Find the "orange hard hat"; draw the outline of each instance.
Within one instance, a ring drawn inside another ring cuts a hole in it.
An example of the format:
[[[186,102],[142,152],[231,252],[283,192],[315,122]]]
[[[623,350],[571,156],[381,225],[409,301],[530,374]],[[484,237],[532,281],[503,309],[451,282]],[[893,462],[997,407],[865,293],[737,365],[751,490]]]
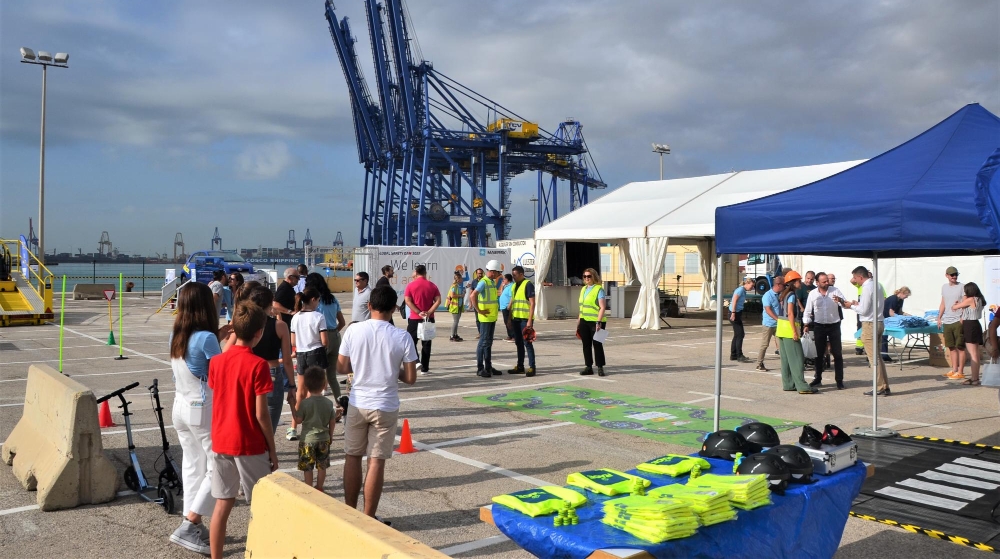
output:
[[[793,270],[786,273],[784,278],[786,283],[789,283],[793,281],[802,279],[802,276],[797,272]]]

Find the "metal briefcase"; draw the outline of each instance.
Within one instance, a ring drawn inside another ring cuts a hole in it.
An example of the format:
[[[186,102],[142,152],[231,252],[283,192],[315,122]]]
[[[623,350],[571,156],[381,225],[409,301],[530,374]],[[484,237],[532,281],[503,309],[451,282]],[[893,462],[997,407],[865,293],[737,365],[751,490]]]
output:
[[[850,442],[836,446],[823,444],[820,449],[814,449],[800,445],[810,456],[812,460],[815,474],[829,475],[857,464],[857,444],[852,441]]]

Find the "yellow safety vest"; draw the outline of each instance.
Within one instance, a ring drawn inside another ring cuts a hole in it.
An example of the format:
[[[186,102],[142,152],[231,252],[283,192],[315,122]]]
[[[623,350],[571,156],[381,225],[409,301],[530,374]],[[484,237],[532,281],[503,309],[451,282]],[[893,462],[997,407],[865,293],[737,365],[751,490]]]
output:
[[[481,281],[486,282],[486,291],[477,295],[477,302],[479,310],[487,310],[487,315],[478,315],[479,322],[494,323],[498,320],[499,308],[499,304],[496,285],[490,278],[484,277]]]
[[[452,285],[449,291],[449,302],[447,306],[449,313],[454,314],[459,314],[462,310],[463,305],[462,296],[460,295],[458,286]]]
[[[598,285],[594,285],[589,291],[586,286],[582,287],[579,297],[579,302],[580,316],[584,321],[591,322],[597,322],[600,310],[600,306],[598,300],[598,294],[602,288]]]
[[[525,278],[514,292],[510,308],[512,318],[518,320],[526,320],[530,318],[530,305],[526,293],[526,287],[531,282]]]

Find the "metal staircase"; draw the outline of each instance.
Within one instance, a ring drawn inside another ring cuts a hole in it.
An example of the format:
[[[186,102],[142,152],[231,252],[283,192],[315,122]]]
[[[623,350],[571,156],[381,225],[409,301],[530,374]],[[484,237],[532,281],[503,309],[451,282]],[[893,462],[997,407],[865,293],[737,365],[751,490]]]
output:
[[[38,262],[36,257],[27,250],[27,246],[23,238],[16,241],[0,240],[0,312],[0,326],[39,325],[54,318],[52,307],[52,291],[53,275],[45,266]]]

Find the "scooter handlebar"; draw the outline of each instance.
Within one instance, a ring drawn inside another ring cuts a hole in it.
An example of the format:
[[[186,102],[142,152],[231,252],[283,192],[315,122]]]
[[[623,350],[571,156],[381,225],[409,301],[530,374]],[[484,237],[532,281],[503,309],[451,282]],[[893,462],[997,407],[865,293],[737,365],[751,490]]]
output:
[[[121,395],[123,393],[139,386],[140,382],[135,382],[131,384],[106,395],[96,400],[98,404],[103,402],[115,396]]]

